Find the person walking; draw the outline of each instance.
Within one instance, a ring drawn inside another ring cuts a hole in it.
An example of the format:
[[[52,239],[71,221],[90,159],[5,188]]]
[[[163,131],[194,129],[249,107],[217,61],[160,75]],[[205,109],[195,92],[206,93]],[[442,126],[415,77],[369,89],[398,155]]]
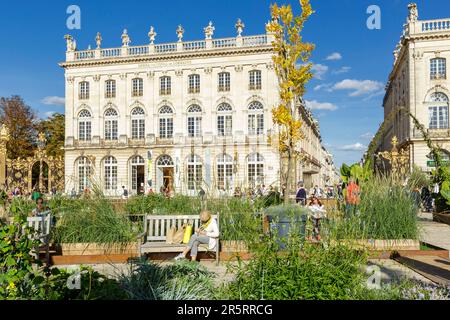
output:
[[[311,212],[312,213],[313,225],[313,239],[319,241],[321,240],[320,231],[320,225],[321,219],[325,218],[326,216],[326,211],[324,206],[321,202],[317,197],[313,196],[308,206],[308,208]]]
[[[122,199],[124,199],[124,200],[128,199],[129,193],[125,186],[122,186]]]
[[[360,201],[360,189],[357,183],[352,179],[350,179],[350,181],[347,187],[346,198],[346,217],[349,217],[356,213],[357,207],[359,205]]]

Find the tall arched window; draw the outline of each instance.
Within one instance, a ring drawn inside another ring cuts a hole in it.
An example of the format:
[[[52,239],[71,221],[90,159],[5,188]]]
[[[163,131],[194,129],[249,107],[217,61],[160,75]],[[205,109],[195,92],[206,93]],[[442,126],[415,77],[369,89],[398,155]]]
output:
[[[105,140],[118,140],[118,115],[117,111],[112,108],[110,108],[105,111],[104,118],[104,124]]]
[[[117,190],[117,161],[114,157],[110,156],[104,159],[104,174],[105,190],[110,191]]]
[[[167,106],[164,106],[160,109],[159,114],[159,134],[160,138],[172,138],[173,136],[173,111],[171,107]]]
[[[431,95],[429,105],[430,103],[429,110],[429,129],[449,129],[449,111],[448,113],[449,104],[448,97],[444,93],[440,92],[436,92]]]
[[[232,134],[232,108],[229,104],[225,103],[223,103],[218,106],[217,111],[218,115],[217,117],[217,121],[218,135],[221,136],[231,136]]]
[[[258,153],[254,153],[248,156],[248,181],[250,186],[253,187],[264,184],[264,158]]]
[[[80,141],[90,141],[91,139],[91,121],[92,117],[90,112],[88,110],[84,109],[79,113],[78,118],[78,137]]]
[[[201,136],[202,111],[201,107],[197,105],[193,105],[188,108],[188,124],[187,122],[188,130],[188,136],[191,137],[197,137]]]
[[[264,110],[263,105],[259,102],[255,101],[249,104],[248,110],[249,114],[248,115],[248,127],[249,135],[260,135],[264,134]]]
[[[140,107],[135,107],[131,112],[131,133],[132,139],[145,139],[145,114],[144,110]]]
[[[79,193],[83,193],[85,189],[91,187],[91,182],[90,178],[92,173],[92,168],[91,161],[86,157],[80,157],[76,162],[76,168],[78,184],[78,189]]]
[[[188,190],[197,190],[201,187],[202,179],[202,163],[200,158],[196,155],[190,155],[187,160],[187,172]]]
[[[430,60],[430,75],[431,79],[446,79],[446,59],[444,58],[436,58]]]
[[[217,185],[219,190],[228,190],[232,188],[233,184],[233,158],[229,155],[226,154],[222,154],[218,156],[217,161]]]

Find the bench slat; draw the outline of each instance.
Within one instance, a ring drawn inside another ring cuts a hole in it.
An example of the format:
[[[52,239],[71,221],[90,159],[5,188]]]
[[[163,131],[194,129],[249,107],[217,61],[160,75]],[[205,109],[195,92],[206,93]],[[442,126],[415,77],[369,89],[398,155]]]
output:
[[[149,229],[148,236],[153,236],[154,234],[153,229],[154,229],[153,227],[154,219],[151,217],[150,216],[148,223],[149,221]]]
[[[159,236],[160,236],[159,224],[160,220],[158,219],[157,219],[155,221],[155,233],[154,235],[158,237]]]

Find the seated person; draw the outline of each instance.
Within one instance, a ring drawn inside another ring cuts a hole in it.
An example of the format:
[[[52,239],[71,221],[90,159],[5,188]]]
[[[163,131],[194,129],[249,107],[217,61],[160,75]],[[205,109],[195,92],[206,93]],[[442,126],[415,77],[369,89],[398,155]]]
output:
[[[320,220],[326,217],[326,211],[324,206],[317,197],[313,196],[307,208],[311,211],[314,223],[313,234],[313,235],[316,240],[320,240]]]
[[[199,244],[208,244],[208,250],[215,250],[217,245],[218,245],[219,231],[216,219],[214,219],[209,211],[202,211],[200,214],[201,226],[190,239],[189,243],[184,251],[174,258],[177,260],[185,259],[190,250],[191,252],[191,260],[195,262],[197,258],[198,248]]]
[[[43,216],[47,214],[48,213],[47,208],[48,207],[44,206],[44,201],[42,197],[39,197],[36,201],[37,206],[36,208],[32,210],[31,215],[32,217]]]

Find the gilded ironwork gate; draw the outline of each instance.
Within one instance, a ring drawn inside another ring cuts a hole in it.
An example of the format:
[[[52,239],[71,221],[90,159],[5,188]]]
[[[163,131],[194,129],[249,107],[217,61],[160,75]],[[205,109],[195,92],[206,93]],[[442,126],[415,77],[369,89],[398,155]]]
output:
[[[18,187],[21,189],[23,193],[28,193],[35,189],[45,193],[55,190],[58,192],[64,192],[64,161],[63,157],[58,157],[48,156],[45,149],[46,140],[45,135],[46,134],[40,133],[38,137],[38,147],[33,157],[22,159],[21,158],[15,159],[5,159],[6,165],[6,177],[5,182],[6,186],[9,190],[13,190]],[[38,164],[38,177],[36,182],[33,186],[33,168],[37,168]],[[3,135],[3,140],[7,140],[6,135]],[[6,134],[7,129],[3,130]]]

